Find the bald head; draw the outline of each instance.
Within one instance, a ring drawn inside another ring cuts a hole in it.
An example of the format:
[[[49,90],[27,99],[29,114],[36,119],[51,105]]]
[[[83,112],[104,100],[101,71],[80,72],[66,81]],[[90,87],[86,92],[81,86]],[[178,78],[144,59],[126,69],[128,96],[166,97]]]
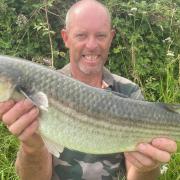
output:
[[[71,23],[73,20],[73,18],[80,14],[82,14],[83,15],[88,13],[88,14],[92,13],[93,15],[97,15],[96,19],[97,18],[101,18],[101,16],[105,16],[103,17],[107,18],[107,22],[111,28],[111,18],[109,10],[102,4],[99,2],[95,0],[80,0],[72,6],[71,7],[68,11],[66,17],[66,29],[70,28],[71,24]],[[94,20],[96,20],[95,18]]]

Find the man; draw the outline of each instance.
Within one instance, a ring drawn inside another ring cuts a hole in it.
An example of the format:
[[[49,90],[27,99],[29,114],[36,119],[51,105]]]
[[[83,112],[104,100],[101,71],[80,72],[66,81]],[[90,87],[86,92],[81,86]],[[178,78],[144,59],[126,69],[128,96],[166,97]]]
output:
[[[16,135],[21,140],[21,146],[17,156],[16,165],[17,171],[22,180],[50,180],[83,179],[90,180],[117,179],[125,174],[128,180],[155,180],[159,175],[159,167],[161,163],[169,162],[171,154],[176,151],[177,147],[175,141],[165,138],[160,138],[154,139],[149,143],[145,143],[139,144],[134,152],[129,152],[112,155],[106,155],[98,156],[76,152],[66,149],[62,153],[59,160],[50,154],[49,154],[40,136],[35,133],[38,127],[38,120],[39,110],[35,107],[27,100],[16,102],[11,100],[0,104],[0,115],[4,123],[12,134]],[[61,35],[67,48],[69,48],[70,60],[70,64],[61,70],[60,71],[74,78],[92,86],[100,88],[107,88],[113,91],[118,91],[134,99],[141,99],[142,97],[138,88],[135,84],[126,79],[112,74],[103,67],[107,59],[109,50],[114,34],[114,32],[111,28],[111,19],[108,10],[100,3],[94,0],[81,0],[72,6],[68,12],[66,19],[66,28],[61,31]]]

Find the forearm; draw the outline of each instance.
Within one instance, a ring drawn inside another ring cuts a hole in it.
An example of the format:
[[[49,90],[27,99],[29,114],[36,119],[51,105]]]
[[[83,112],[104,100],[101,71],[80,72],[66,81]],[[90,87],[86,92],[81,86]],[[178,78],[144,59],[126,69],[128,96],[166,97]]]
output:
[[[157,180],[160,174],[160,169],[158,168],[151,170],[153,171],[145,172],[141,172],[136,169],[137,168],[132,167],[128,170],[127,179],[128,180]]]
[[[17,173],[19,176],[21,180],[37,180],[41,179],[46,180],[50,180],[52,176],[52,157],[49,153],[45,147],[40,149],[40,150],[33,151],[22,145],[18,153],[16,161],[16,167]]]

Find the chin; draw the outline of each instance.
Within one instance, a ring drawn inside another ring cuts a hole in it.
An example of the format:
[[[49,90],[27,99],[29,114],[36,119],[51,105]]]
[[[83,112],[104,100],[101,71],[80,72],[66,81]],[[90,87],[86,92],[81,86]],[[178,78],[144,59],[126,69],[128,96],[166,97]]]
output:
[[[80,68],[81,72],[83,72],[83,73],[88,75],[93,74],[95,74],[101,72],[101,69],[96,67],[92,67],[82,66]]]

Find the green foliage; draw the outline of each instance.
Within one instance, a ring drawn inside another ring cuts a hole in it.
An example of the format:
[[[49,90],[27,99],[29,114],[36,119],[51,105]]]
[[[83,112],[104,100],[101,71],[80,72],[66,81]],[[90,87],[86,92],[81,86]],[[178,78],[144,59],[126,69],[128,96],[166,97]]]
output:
[[[18,179],[16,174],[15,171],[14,166],[14,162],[16,158],[16,154],[18,146],[18,143],[16,139],[13,135],[10,135],[6,128],[1,123],[0,126],[0,145],[1,143],[0,150],[0,179],[3,180],[16,180]]]
[[[113,26],[116,31],[116,35],[113,42],[109,58],[107,65],[111,71],[131,79],[140,85],[146,98],[153,101],[157,100],[162,101],[166,100],[160,93],[159,89],[164,90],[166,86],[165,80],[167,76],[167,69],[171,61],[177,60],[179,56],[180,46],[179,38],[180,40],[180,6],[178,1],[170,1],[166,0],[156,1],[128,1],[110,0],[112,1],[103,0],[102,2],[107,5],[111,12],[113,18],[112,22]],[[64,26],[65,14],[70,5],[76,1],[65,1],[49,0],[47,4],[45,4],[46,1],[35,0],[25,1],[20,0],[16,1],[12,0],[1,0],[0,3],[0,38],[0,53],[18,56],[45,64],[51,65],[53,63],[57,69],[61,67],[68,62],[68,53],[60,36],[60,31]],[[173,65],[173,71],[172,78],[178,81],[179,71],[178,61],[176,61],[176,65]],[[177,84],[175,90],[179,91]],[[47,11],[48,17],[46,17],[46,12]]]
[[[165,168],[162,167],[162,171],[161,172],[162,174],[160,178],[158,179],[161,180],[179,180],[180,178],[180,141],[178,144],[178,152],[177,154],[172,156],[170,163],[164,165]],[[162,172],[163,170],[164,168],[164,172]]]
[[[117,0],[105,1],[105,2],[112,12],[113,22],[113,26],[116,30],[117,34],[113,43],[112,49],[108,65],[111,70],[115,72],[131,79],[141,86],[147,99],[155,101],[156,100],[164,100],[159,93],[159,82],[167,78],[167,69],[171,63],[171,62],[176,61],[175,66],[173,63],[173,70],[172,78],[178,81],[179,73],[178,61],[179,57],[180,47],[180,8],[178,1],[169,1],[165,0],[157,1],[125,1],[121,2]],[[165,88],[164,81],[161,88]],[[179,91],[178,87],[175,89]]]
[[[113,18],[112,23],[113,27],[116,31],[116,35],[113,42],[107,66],[111,71],[115,73],[131,79],[140,86],[147,100],[180,103],[180,91],[179,87],[180,81],[180,4],[179,0],[151,0],[147,1],[133,0],[126,1],[118,0],[101,0],[110,10]],[[65,14],[67,10],[76,0],[49,0],[45,1],[37,0],[0,0],[0,54],[10,55],[22,57],[34,61],[59,68],[65,65],[68,61],[68,52],[64,45],[59,31],[64,27]],[[1,145],[0,152],[0,179],[9,179],[16,180],[15,173],[13,170],[15,157],[17,149],[17,140],[8,134],[5,127],[1,125],[0,130],[1,137],[0,140]],[[168,169],[167,173],[163,174],[161,180],[176,180],[180,179],[180,163],[180,153],[172,157],[172,161],[168,165]]]
[[[27,0],[29,1],[16,0],[18,1],[10,0],[0,0],[0,53],[3,54],[17,56],[21,57],[42,63],[46,64],[51,64],[51,55],[53,54],[55,58],[53,59],[59,59],[60,68],[64,63],[62,63],[66,56],[60,56],[64,53],[59,53],[59,49],[64,49],[63,43],[59,36],[60,27],[63,27],[64,13],[63,13],[67,8],[62,11],[56,7],[67,7],[64,5],[64,1],[58,1],[53,4],[55,0],[48,1],[47,5],[41,1]],[[48,22],[47,24],[46,11],[47,6],[48,18]],[[51,27],[48,30],[48,24]],[[50,45],[50,39],[53,41]],[[51,50],[51,46],[52,45],[52,52]],[[58,65],[59,64],[55,62]]]

